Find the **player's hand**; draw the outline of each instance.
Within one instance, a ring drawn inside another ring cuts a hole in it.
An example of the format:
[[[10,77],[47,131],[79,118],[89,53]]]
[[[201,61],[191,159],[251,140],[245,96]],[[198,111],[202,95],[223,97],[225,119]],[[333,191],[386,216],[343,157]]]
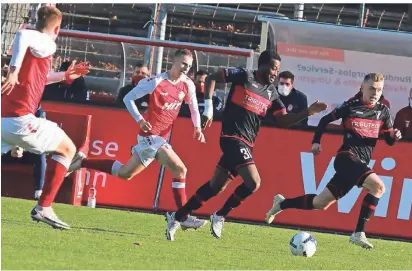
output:
[[[205,129],[206,127],[210,127],[212,123],[213,119],[209,119],[207,116],[203,115],[201,115],[201,125],[202,129]]]
[[[18,79],[18,74],[19,73],[10,71],[7,76],[7,78],[4,84],[2,85],[1,90],[1,94],[9,95],[12,91],[17,83],[17,85],[19,84]]]
[[[401,134],[400,130],[396,129],[393,129],[390,134],[390,136],[396,140],[400,140],[402,138],[402,134]]]
[[[312,146],[312,153],[315,155],[321,154],[320,153],[322,150],[322,148],[320,144],[318,143],[314,143]]]
[[[193,138],[201,142],[202,143],[206,143],[205,137],[201,130],[201,128],[195,128],[194,131]]]
[[[211,126],[213,118],[213,102],[211,98],[204,100],[204,109],[203,113],[201,117],[201,125],[202,129],[204,129]]]
[[[70,83],[82,76],[87,74],[90,70],[90,64],[87,62],[82,62],[76,65],[76,60],[74,60],[65,73],[66,82],[69,83]]]
[[[318,100],[316,102],[309,106],[308,111],[310,116],[317,114],[327,109],[327,104]]]
[[[151,124],[143,119],[139,121],[140,128],[145,132],[147,132],[151,130],[152,128]]]
[[[11,150],[11,156],[17,158],[21,158],[23,155],[23,148],[17,146],[15,147]]]

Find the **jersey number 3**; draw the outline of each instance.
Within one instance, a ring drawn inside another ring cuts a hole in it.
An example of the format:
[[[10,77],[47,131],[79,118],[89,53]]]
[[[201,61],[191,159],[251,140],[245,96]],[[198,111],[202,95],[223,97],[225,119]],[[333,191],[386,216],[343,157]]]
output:
[[[241,147],[240,151],[243,155],[243,158],[246,160],[251,158],[252,156],[249,150],[250,149],[242,148]]]

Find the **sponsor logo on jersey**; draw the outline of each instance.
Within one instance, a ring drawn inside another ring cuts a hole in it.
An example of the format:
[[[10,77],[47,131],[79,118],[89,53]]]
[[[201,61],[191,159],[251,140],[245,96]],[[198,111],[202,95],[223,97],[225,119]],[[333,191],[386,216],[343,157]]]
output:
[[[377,119],[378,120],[381,114],[381,111],[377,111],[376,113]]]
[[[351,129],[356,133],[361,136],[371,138],[378,138],[380,129],[383,123],[382,121],[378,120],[373,120],[358,118],[349,118],[345,120],[345,127]]]
[[[273,90],[267,90],[267,93],[270,100],[271,97],[273,92],[271,91]]]
[[[176,110],[180,107],[181,103],[180,101],[176,101],[172,102],[167,102],[163,105],[162,110]]]
[[[259,95],[251,91],[239,86],[235,86],[235,91],[232,97],[232,102],[246,109],[259,115],[264,116],[266,115],[266,112],[271,103],[271,101],[262,96]]]

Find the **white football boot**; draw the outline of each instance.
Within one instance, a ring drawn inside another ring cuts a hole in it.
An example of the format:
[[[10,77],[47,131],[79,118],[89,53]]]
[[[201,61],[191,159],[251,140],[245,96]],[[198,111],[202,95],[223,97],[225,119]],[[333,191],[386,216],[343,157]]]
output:
[[[167,240],[172,241],[174,241],[174,236],[177,231],[180,227],[180,222],[175,219],[175,212],[172,213],[166,212],[165,216],[166,218],[167,223],[166,236]]]
[[[64,229],[68,230],[71,229],[69,225],[59,219],[52,209],[52,207],[42,207],[38,205],[32,209],[31,213],[31,217],[34,221],[46,223],[56,229]]]
[[[200,219],[194,216],[188,216],[188,217],[185,221],[181,222],[180,223],[182,230],[193,229],[198,230],[196,229],[202,228],[206,223],[207,225],[207,220]]]
[[[215,213],[210,216],[211,226],[210,230],[212,235],[216,238],[218,239],[221,238],[223,227],[225,219],[223,216],[220,216]]]
[[[265,219],[266,223],[271,224],[273,221],[276,215],[280,213],[282,210],[280,207],[280,203],[284,201],[286,199],[280,194],[279,194],[274,197],[273,204],[272,208],[267,212],[266,217]]]
[[[366,237],[365,232],[354,232],[350,237],[350,238],[349,242],[360,246],[363,248],[368,249],[373,249],[374,246],[368,241]]]

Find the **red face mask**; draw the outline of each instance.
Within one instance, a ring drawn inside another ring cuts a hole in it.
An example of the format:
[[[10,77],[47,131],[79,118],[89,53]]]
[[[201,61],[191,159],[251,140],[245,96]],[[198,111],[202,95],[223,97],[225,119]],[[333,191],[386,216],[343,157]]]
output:
[[[202,82],[198,83],[195,83],[196,88],[196,92],[204,93],[204,83]]]
[[[132,78],[132,83],[135,85],[137,85],[139,81],[147,77],[140,75],[134,75]]]

